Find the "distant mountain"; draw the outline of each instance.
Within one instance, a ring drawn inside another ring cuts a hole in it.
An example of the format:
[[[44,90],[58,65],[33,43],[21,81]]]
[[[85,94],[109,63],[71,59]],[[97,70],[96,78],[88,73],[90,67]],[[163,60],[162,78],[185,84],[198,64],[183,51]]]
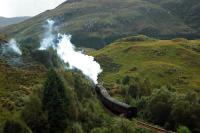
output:
[[[16,17],[10,18],[0,17],[0,27],[1,27],[14,24],[19,23],[30,18],[31,17]]]
[[[178,37],[197,38],[200,32],[200,0],[176,0],[178,1],[170,0],[104,0],[68,0],[53,10],[49,10],[19,24],[13,25],[3,28],[2,32],[20,39],[23,44],[35,44],[30,47],[34,48],[38,47],[39,38],[44,32],[43,25],[46,19],[51,18],[56,20],[56,24],[59,31],[63,33],[68,33],[73,35],[72,42],[78,46],[90,47],[95,48],[101,48],[113,41],[119,38],[124,37],[131,35],[144,34],[152,37],[168,39]]]

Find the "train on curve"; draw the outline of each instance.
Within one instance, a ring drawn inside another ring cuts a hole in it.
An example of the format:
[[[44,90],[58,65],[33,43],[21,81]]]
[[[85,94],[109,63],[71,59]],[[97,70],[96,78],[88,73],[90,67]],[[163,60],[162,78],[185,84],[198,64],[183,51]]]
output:
[[[101,85],[99,84],[98,83],[95,87],[96,92],[98,96],[98,97],[106,108],[108,109],[113,113],[117,115],[122,115],[126,117],[126,118],[130,118],[138,116],[137,115],[137,108],[135,107],[133,107],[125,103],[120,102],[110,96],[106,89]]]

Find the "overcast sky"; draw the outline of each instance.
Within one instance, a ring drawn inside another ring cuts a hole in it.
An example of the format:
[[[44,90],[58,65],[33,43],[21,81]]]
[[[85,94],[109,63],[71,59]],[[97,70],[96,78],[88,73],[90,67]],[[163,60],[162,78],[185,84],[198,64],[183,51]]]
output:
[[[54,8],[66,0],[0,0],[0,16],[7,17],[25,16],[33,16],[38,14],[46,10]]]

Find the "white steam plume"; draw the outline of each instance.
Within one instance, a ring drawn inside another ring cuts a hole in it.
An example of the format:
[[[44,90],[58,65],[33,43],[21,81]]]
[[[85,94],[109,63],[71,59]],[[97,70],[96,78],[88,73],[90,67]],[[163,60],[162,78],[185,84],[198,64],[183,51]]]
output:
[[[6,43],[3,49],[3,54],[10,53],[14,53],[18,55],[22,55],[22,53],[19,47],[19,45],[16,41],[15,39],[11,39],[8,43]]]
[[[52,20],[49,19],[46,21],[47,23],[48,24],[43,27],[47,30],[46,31],[44,37],[41,42],[41,46],[40,46],[39,50],[45,50],[52,46],[54,46],[54,42],[53,44],[55,37],[52,32],[53,32],[53,25],[56,23]]]
[[[57,53],[62,60],[66,63],[69,63],[70,69],[76,68],[77,69],[81,70],[83,74],[87,76],[91,79],[92,79],[95,84],[97,84],[98,76],[102,71],[100,66],[95,60],[94,62],[94,57],[83,54],[80,50],[79,52],[75,51],[75,49],[74,45],[70,42],[71,36],[72,35],[63,35],[59,34],[59,37],[62,39],[59,39],[59,43],[57,45]]]
[[[76,49],[74,45],[71,42],[71,35],[60,34],[56,37],[52,34],[54,22],[53,20],[47,20],[48,26],[45,26],[50,29],[46,31],[49,31],[44,35],[48,35],[46,34],[50,35],[48,36],[42,40],[40,50],[44,50],[50,48],[48,47],[53,47],[57,52],[57,54],[64,62],[69,64],[69,69],[73,69],[75,68],[81,71],[82,71],[82,73],[88,77],[96,84],[98,83],[98,76],[102,71],[101,67],[100,67],[99,63],[94,60],[94,57],[86,55],[80,51],[76,51],[75,49]],[[56,44],[54,43],[54,39],[58,39],[58,43]]]

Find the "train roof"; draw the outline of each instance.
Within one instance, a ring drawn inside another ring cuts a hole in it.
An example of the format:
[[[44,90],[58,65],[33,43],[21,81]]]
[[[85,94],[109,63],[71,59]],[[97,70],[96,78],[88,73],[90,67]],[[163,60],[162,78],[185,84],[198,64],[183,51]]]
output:
[[[109,100],[119,105],[127,108],[131,107],[131,106],[125,103],[118,101],[110,96],[106,89],[101,85],[99,84],[97,85],[100,89],[101,94]]]

